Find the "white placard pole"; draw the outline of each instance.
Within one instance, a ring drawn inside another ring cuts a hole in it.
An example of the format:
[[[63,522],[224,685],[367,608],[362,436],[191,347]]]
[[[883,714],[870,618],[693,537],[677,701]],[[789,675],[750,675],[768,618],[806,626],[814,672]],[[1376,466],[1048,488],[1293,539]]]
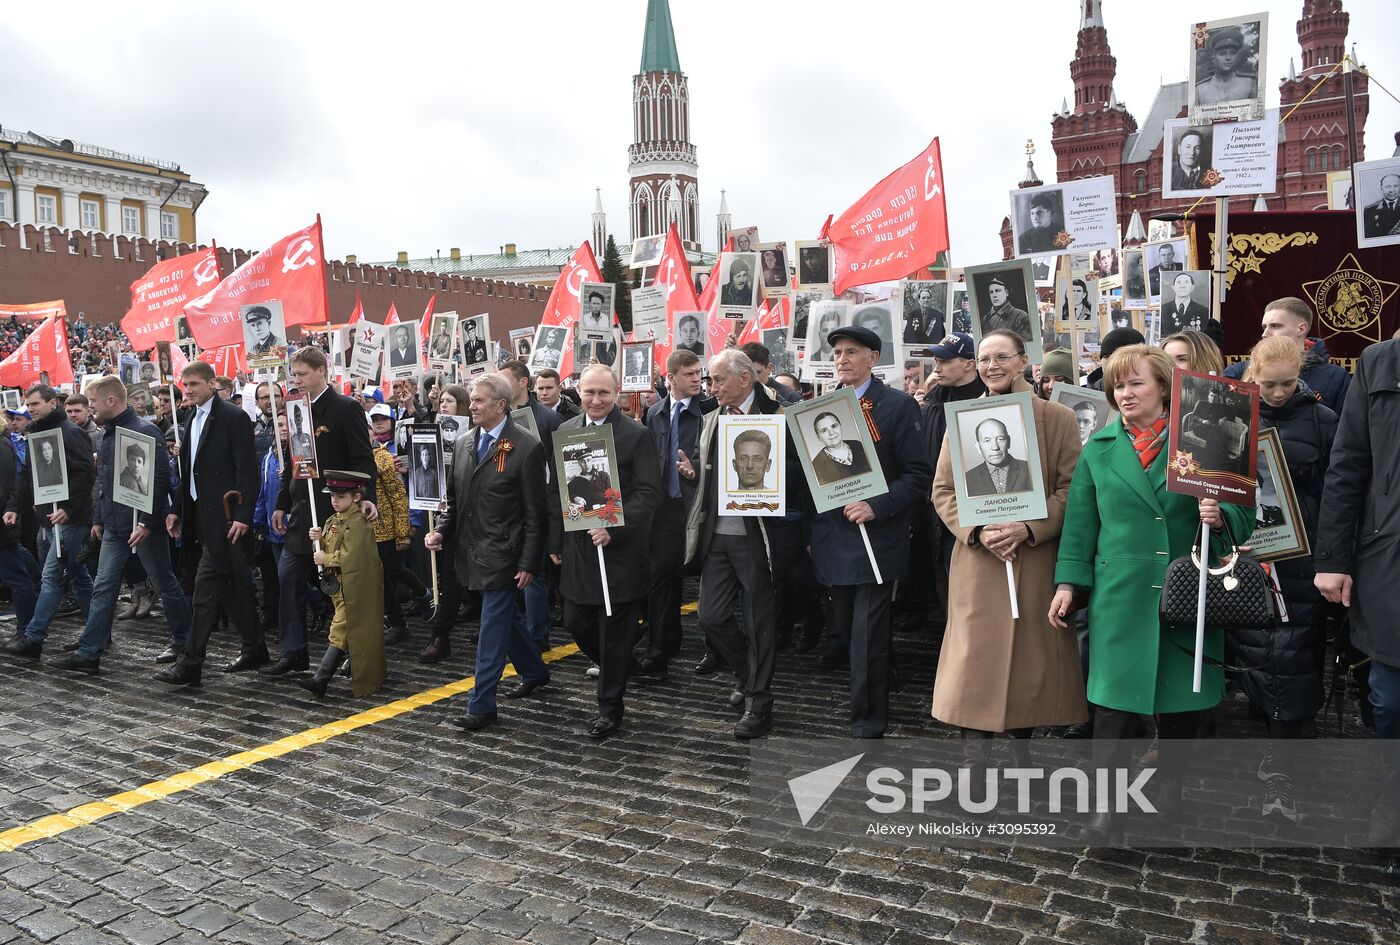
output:
[[[172,413],[171,420],[175,435],[175,443],[178,451],[181,445],[180,426],[177,411],[175,405],[177,402],[175,395],[175,387],[172,376],[169,385],[169,392],[170,396]]]
[[[1004,561],[1006,573],[1012,616],[1015,620],[1020,618],[1013,564],[1010,560]]]
[[[439,598],[439,589],[438,566],[437,552],[434,550],[430,550],[430,562],[434,611],[438,608]],[[436,530],[435,525],[435,513],[429,510],[428,515],[430,533]]]
[[[610,617],[613,614],[611,604],[605,561],[603,545],[595,545],[597,552],[606,615]]]
[[[1198,602],[1194,653],[1193,658],[1193,693],[1201,693],[1202,685],[1207,583],[1210,557],[1209,547],[1210,535],[1210,526],[1203,522],[1201,526],[1200,541],[1200,571],[1198,589]]]
[[[877,584],[883,584],[883,578],[872,547],[865,524],[863,522],[858,524],[868,556],[875,578]]]

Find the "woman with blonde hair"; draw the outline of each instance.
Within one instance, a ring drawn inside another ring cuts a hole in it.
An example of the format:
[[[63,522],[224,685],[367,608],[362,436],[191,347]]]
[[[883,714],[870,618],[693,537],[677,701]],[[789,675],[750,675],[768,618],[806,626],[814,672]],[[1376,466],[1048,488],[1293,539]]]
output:
[[[1088,438],[1069,491],[1055,574],[1058,587],[1049,610],[1050,625],[1065,631],[1073,624],[1065,619],[1087,601],[1092,619],[1087,697],[1094,713],[1094,763],[1097,768],[1126,767],[1139,715],[1156,715],[1160,740],[1155,805],[1164,816],[1179,810],[1182,782],[1200,712],[1217,705],[1224,693],[1223,630],[1207,627],[1204,653],[1216,662],[1205,666],[1201,692],[1193,692],[1194,627],[1164,625],[1150,616],[1157,613],[1168,563],[1189,554],[1204,522],[1212,527],[1215,551],[1226,552],[1225,523],[1238,542],[1247,539],[1253,528],[1253,509],[1166,491],[1167,443],[1173,362],[1160,348],[1134,344],[1116,351],[1104,366],[1105,393],[1121,419]],[[1125,825],[1122,813],[1098,813],[1083,834],[1092,843],[1121,842]]]
[[[1222,375],[1224,371],[1223,357],[1218,346],[1209,336],[1202,332],[1188,329],[1169,336],[1163,340],[1161,348],[1176,364],[1186,370],[1205,374]]]

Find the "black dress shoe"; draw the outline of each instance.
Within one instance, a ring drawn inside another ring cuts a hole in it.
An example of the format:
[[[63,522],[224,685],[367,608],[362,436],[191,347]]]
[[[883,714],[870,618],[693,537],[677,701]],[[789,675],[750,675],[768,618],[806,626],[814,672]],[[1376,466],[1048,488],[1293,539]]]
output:
[[[33,640],[23,635],[16,635],[3,645],[4,652],[14,655],[37,659],[42,655],[43,644]]]
[[[154,661],[161,664],[172,663],[176,661],[182,653],[182,648],[178,648],[173,646],[170,646],[156,656]]]
[[[766,736],[771,728],[771,713],[746,711],[736,724],[734,732],[736,738],[744,740]]]
[[[385,645],[394,645],[402,642],[409,637],[409,631],[406,625],[389,626],[385,631],[384,640]]]
[[[418,656],[418,661],[427,664],[436,663],[452,655],[450,640],[445,637],[434,637],[431,642]]]
[[[661,682],[668,680],[668,667],[666,661],[656,658],[649,658],[639,663],[634,672],[640,679]]]
[[[818,662],[818,669],[826,671],[832,671],[844,667],[848,664],[849,658],[847,653],[836,649],[832,649],[823,652],[820,656]]]
[[[521,681],[507,689],[502,690],[501,694],[502,698],[511,700],[523,698],[528,696],[549,683],[551,677],[547,675],[539,680]]]
[[[728,697],[727,701],[729,706],[733,708],[741,708],[745,705],[746,699],[745,693],[739,689],[735,689]]]
[[[82,657],[73,652],[61,657],[52,664],[58,668],[93,675],[99,674],[99,661],[95,658]]]
[[[703,658],[696,666],[694,672],[698,675],[704,676],[712,674],[717,671],[720,666],[720,662],[717,656],[710,652],[706,652]]]
[[[453,724],[467,731],[479,731],[497,722],[497,712],[488,712],[479,715],[468,713],[460,717],[450,720]]]
[[[309,667],[309,659],[305,651],[288,656],[282,656],[275,662],[261,667],[257,670],[261,675],[270,676],[282,676],[294,672],[306,671]]]
[[[265,665],[270,662],[270,657],[266,649],[260,651],[242,654],[234,661],[223,668],[222,673],[236,673],[256,669]]]
[[[184,666],[176,665],[156,673],[154,678],[159,681],[174,685],[197,687],[201,686],[202,676],[202,666]]]
[[[590,738],[596,740],[603,740],[616,733],[620,728],[620,720],[605,716],[599,716],[592,724],[588,732]]]

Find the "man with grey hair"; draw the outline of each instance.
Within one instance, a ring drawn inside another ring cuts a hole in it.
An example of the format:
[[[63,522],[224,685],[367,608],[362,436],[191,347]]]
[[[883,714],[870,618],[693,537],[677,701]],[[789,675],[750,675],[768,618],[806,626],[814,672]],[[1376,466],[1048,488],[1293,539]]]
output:
[[[770,688],[775,665],[776,581],[793,561],[800,542],[800,521],[751,515],[719,515],[717,478],[728,464],[719,460],[719,417],[780,413],[782,408],[757,379],[753,363],[741,350],[731,348],[714,355],[709,362],[712,393],[720,407],[703,418],[698,449],[696,499],[687,517],[686,556],[688,564],[702,563],[699,621],[706,638],[738,676],[738,687],[730,697],[730,706],[744,711],[733,732],[738,739],[766,736],[771,727],[772,699]],[[743,627],[735,620],[736,605],[743,602]],[[800,508],[800,503],[789,502],[788,509]]]

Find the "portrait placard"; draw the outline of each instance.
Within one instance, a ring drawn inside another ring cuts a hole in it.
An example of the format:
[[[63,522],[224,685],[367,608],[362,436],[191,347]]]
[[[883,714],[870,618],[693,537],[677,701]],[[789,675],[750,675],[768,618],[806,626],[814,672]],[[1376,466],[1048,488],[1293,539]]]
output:
[[[658,234],[634,239],[631,245],[629,268],[640,269],[658,265],[663,254],[665,239],[665,234]]]
[[[159,371],[157,363],[153,360],[140,362],[139,375],[139,383],[143,386],[148,388],[159,384]]]
[[[11,411],[17,411],[21,408],[23,401],[20,391],[16,389],[11,388],[3,390],[3,409]],[[100,375],[85,375],[84,382],[84,387],[89,379],[102,376]]]
[[[1352,170],[1341,170],[1328,172],[1327,179],[1328,210],[1354,210],[1355,202],[1352,187]]]
[[[510,412],[510,417],[515,424],[525,429],[538,439],[541,438],[536,424],[534,414],[530,406],[526,405],[525,407],[517,408]]]
[[[1255,384],[1177,369],[1173,374],[1166,479],[1168,491],[1243,505],[1255,505],[1259,426],[1259,389]]]
[[[653,365],[653,353],[655,342],[651,340],[627,342],[622,343],[620,391],[626,393],[644,393],[654,388]]]
[[[675,334],[673,350],[686,350],[695,354],[703,360],[706,354],[706,340],[708,336],[708,314],[703,311],[682,311],[675,313]]]
[[[1089,271],[1094,279],[1112,279],[1120,275],[1120,253],[1118,247],[1113,247],[1096,251],[1091,255]],[[1037,285],[1041,284],[1037,280]]]
[[[1357,242],[1359,247],[1376,247],[1400,244],[1400,157],[1382,160],[1368,161],[1353,165],[1356,192],[1354,196],[1357,224]]]
[[[891,380],[891,374],[898,364],[898,343],[893,327],[895,306],[900,303],[895,300],[882,300],[854,305],[851,311],[851,325],[872,331],[883,342],[874,368],[887,383]]]
[[[174,383],[174,376],[172,362],[172,344],[167,341],[160,341],[155,344],[155,360],[159,383],[164,386],[168,386]]]
[[[1098,325],[1097,314],[1100,300],[1098,279],[1089,279],[1085,272],[1065,272],[1066,267],[1062,267],[1057,294],[1057,310],[1056,329],[1061,332],[1079,331],[1088,332],[1094,331]]]
[[[1310,542],[1277,430],[1273,428],[1261,429],[1258,446],[1256,524],[1248,542],[1251,548],[1250,556],[1262,562],[1279,561],[1311,555]]]
[[[1046,287],[1053,287],[1055,281],[1056,265],[1055,267],[1056,256],[1037,256],[1032,258],[1032,271],[1034,283],[1037,288]]]
[[[797,255],[796,282],[798,288],[819,288],[829,290],[833,282],[832,273],[831,245],[824,241],[815,240],[811,241],[798,241],[794,244]]]
[[[947,313],[949,301],[949,282],[940,280],[904,280],[900,285],[898,295],[902,312],[901,340],[903,357],[912,357],[912,351],[925,349],[931,345],[939,344],[949,333]]]
[[[669,338],[667,303],[669,294],[665,284],[656,284],[646,287],[632,289],[630,295],[632,318],[632,336],[639,340],[653,340],[664,344]]]
[[[314,429],[310,402],[306,392],[287,392],[285,400],[288,434],[288,449],[290,474],[292,479],[319,479],[319,469],[316,455]]]
[[[803,366],[803,380],[818,382],[828,382],[834,379],[834,363],[831,344],[828,339],[829,333],[837,328],[849,326],[851,316],[851,303],[845,300],[825,299],[811,303],[809,311],[808,332],[805,342]]]
[[[1018,258],[1110,249],[1118,247],[1117,209],[1114,177],[1106,175],[1010,191],[1013,243]]]
[[[1195,126],[1187,119],[1170,120],[1165,123],[1162,176],[1164,196],[1170,198],[1193,198],[1275,193],[1277,189],[1278,111],[1271,108],[1261,120]]]
[[[1042,519],[1048,512],[1032,403],[1033,393],[1022,392],[944,404],[948,432],[947,440],[953,472],[959,525],[963,527]]]
[[[1139,309],[1146,308],[1148,304],[1148,285],[1143,250],[1139,248],[1123,249],[1122,256],[1123,284],[1123,306],[1130,309]]]
[[[716,268],[716,276],[720,281],[718,316],[723,318],[742,321],[751,319],[755,316],[759,298],[757,283],[758,255],[753,252],[721,252]]]
[[[1184,330],[1202,331],[1210,321],[1211,303],[1211,273],[1207,270],[1181,270],[1162,276],[1162,295],[1160,309],[1162,331],[1168,336]]]
[[[783,413],[794,441],[817,513],[885,494],[888,487],[863,414],[853,388],[842,387],[810,400],[786,407]]]
[[[428,345],[428,362],[430,371],[449,372],[454,365],[457,345],[457,328],[458,316],[455,311],[434,313],[429,326]]]
[[[114,458],[112,474],[112,497],[113,501],[148,514],[153,511],[156,471],[156,439],[125,427],[117,426],[114,444]]]
[[[614,324],[613,314],[614,310],[615,286],[608,283],[583,282],[580,286],[578,295],[579,301],[579,317],[575,327],[575,339],[606,340],[612,339]]]
[[[786,425],[782,414],[760,415],[726,415],[718,418],[718,464],[715,468],[719,516],[781,516],[785,514],[786,456]]]
[[[1171,281],[1171,273],[1184,271],[1188,252],[1187,241],[1184,236],[1146,244],[1144,262],[1148,272],[1149,304],[1158,304],[1162,295],[1163,273],[1168,286]]]
[[[1077,428],[1082,446],[1095,433],[1103,429],[1115,413],[1109,405],[1106,392],[1064,383],[1056,383],[1049,398],[1051,403],[1057,403],[1067,407],[1075,414]]]
[[[594,363],[614,366],[617,355],[617,338],[619,333],[609,333],[608,340],[604,340],[595,333],[585,334],[580,332],[575,340],[574,361],[576,371],[580,372],[588,365]]]
[[[534,328],[527,327],[509,330],[510,351],[513,358],[528,365],[533,349]]]
[[[27,434],[28,456],[35,505],[68,501],[70,496],[67,466],[61,428],[54,428]]]
[[[407,475],[409,487],[409,509],[423,511],[440,511],[446,499],[446,476],[440,427],[435,423],[425,424],[411,424],[409,435],[409,470]]]
[[[712,272],[713,266],[697,266],[692,269],[693,286],[697,297],[704,291]]]
[[[1108,301],[1104,300],[1099,303],[1099,315],[1098,332],[1102,336],[1117,328],[1136,328],[1134,321],[1134,313]]]
[[[758,254],[759,266],[759,275],[758,282],[763,298],[772,299],[787,297],[790,293],[790,281],[788,259],[788,244],[784,242],[759,243],[754,247]]]
[[[341,326],[330,333],[330,366],[334,377],[345,379],[352,375],[355,341],[359,323]]]
[[[1259,79],[1266,74],[1268,14],[1261,13],[1197,23],[1190,28],[1188,91],[1188,115],[1192,123],[1200,125],[1231,121],[1257,121],[1265,118],[1263,84]]]
[[[242,325],[245,350],[245,361],[249,371],[255,374],[265,371],[272,372],[287,364],[287,336],[283,309],[280,301],[268,300],[240,307],[239,315]]]
[[[459,437],[469,436],[471,426],[469,417],[460,415],[450,415],[439,413],[436,418],[440,433],[443,460],[446,467],[451,467],[455,454],[455,446]],[[521,408],[529,413],[529,407]]]
[[[754,251],[759,242],[759,232],[757,226],[746,226],[748,227],[733,228],[726,231],[726,240],[733,240],[733,248],[735,252],[748,254]]]
[[[390,380],[416,378],[423,373],[420,339],[420,318],[385,326],[386,338],[383,367],[383,378]]]
[[[347,327],[353,342],[353,354],[351,362],[350,373],[356,378],[374,379],[380,377],[385,333],[383,326],[367,322],[362,322]]]
[[[566,431],[560,428],[553,435],[554,462],[566,532],[602,527],[616,527],[625,525],[623,502],[616,475],[618,464],[612,429],[608,424],[599,424]]]
[[[132,354],[122,354],[119,361],[118,374],[123,384],[129,386],[140,383],[141,363],[138,357]]]
[[[491,339],[489,323],[489,314],[483,313],[470,317],[461,319],[457,326],[462,354],[462,362],[467,375],[486,373],[495,368],[492,357],[495,347]]]
[[[568,339],[569,329],[565,327],[540,325],[535,330],[532,353],[528,365],[533,373],[548,367],[558,372],[561,366]]]
[[[177,334],[176,339],[176,345],[180,349],[187,360],[194,360],[197,356],[199,350],[197,344],[189,327],[187,318],[180,314],[175,321]]]
[[[800,287],[794,292],[791,302],[791,312],[790,317],[792,329],[788,338],[790,349],[796,352],[805,350],[805,343],[808,331],[810,309],[813,303],[831,298],[829,287],[814,287],[804,288]]]
[[[768,349],[772,374],[788,373],[797,376],[797,357],[790,340],[791,332],[787,326],[774,327],[760,331],[760,341]]]
[[[966,268],[965,272],[973,315],[971,333],[977,346],[985,335],[994,330],[1008,328],[1023,337],[1030,363],[1040,363],[1043,357],[1039,320],[1028,313],[1038,308],[1029,258],[1024,258]]]
[[[950,305],[952,316],[950,331],[971,334],[974,320],[971,305],[971,299],[965,282],[960,281],[952,285],[950,296],[951,300]]]

